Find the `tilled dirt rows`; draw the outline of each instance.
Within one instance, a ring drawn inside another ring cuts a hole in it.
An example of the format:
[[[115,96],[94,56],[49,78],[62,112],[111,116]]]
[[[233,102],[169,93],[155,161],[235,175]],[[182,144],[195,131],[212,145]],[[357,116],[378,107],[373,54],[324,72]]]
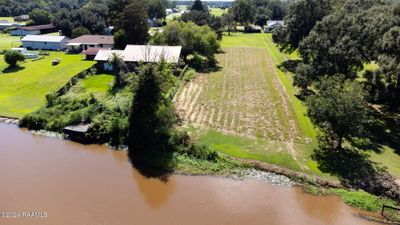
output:
[[[200,74],[178,92],[175,98],[175,102],[179,113],[184,121],[195,126],[214,128],[227,134],[232,134],[249,137],[258,137],[273,140],[288,142],[288,147],[292,152],[294,140],[301,138],[296,122],[290,99],[276,72],[277,68],[265,49],[253,48],[226,48],[224,54],[218,55],[218,60],[222,69],[221,71],[208,74]]]

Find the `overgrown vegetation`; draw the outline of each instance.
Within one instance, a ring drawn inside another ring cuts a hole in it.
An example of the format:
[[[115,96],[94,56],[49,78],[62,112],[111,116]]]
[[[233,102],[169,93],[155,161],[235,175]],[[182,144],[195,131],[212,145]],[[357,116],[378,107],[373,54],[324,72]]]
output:
[[[26,116],[20,121],[20,126],[36,130],[43,129],[51,131],[61,132],[67,125],[87,124],[91,125],[89,130],[85,135],[87,140],[102,143],[109,143],[115,146],[127,144],[127,134],[129,125],[128,120],[130,104],[133,95],[131,90],[135,83],[135,78],[133,77],[127,86],[115,93],[112,92],[112,83],[109,78],[103,79],[102,75],[92,75],[80,81],[74,88],[66,94],[58,97],[53,94],[48,94],[46,106],[33,113]],[[93,90],[93,86],[98,87]]]
[[[159,45],[182,46],[182,59],[196,69],[201,70],[213,69],[216,65],[214,55],[220,50],[220,44],[215,32],[207,26],[199,26],[191,22],[172,22],[165,26],[162,32],[157,32],[152,39],[150,43]]]

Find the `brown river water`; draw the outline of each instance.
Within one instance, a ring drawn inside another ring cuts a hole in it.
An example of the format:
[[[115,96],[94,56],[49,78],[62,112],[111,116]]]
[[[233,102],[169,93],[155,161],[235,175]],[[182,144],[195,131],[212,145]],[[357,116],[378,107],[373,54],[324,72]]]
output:
[[[205,176],[184,176],[176,175],[170,176],[167,182],[145,178],[132,167],[125,152],[116,152],[99,145],[85,145],[58,139],[35,136],[21,130],[17,126],[0,124],[0,224],[81,225],[129,225],[133,224],[144,225],[189,225],[193,224],[206,225],[231,225],[282,224],[287,225],[338,224],[375,224],[357,216],[360,211],[347,207],[339,198],[334,196],[322,197],[313,196],[305,193],[299,188],[287,187],[278,187],[262,181],[248,180],[243,181]],[[16,216],[10,212],[42,212],[41,217]]]

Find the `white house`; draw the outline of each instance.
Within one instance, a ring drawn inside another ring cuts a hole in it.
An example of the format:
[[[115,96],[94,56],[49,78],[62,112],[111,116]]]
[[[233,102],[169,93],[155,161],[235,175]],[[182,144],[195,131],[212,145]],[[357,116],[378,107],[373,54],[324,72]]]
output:
[[[63,36],[40,35],[27,35],[21,39],[24,48],[30,49],[51,50],[62,50],[66,48],[67,41],[68,41],[67,37]]]
[[[140,62],[149,63],[160,62],[162,59],[169,63],[178,63],[181,54],[182,46],[167,46],[145,45],[127,45],[125,50],[99,50],[99,51],[94,59],[102,66],[102,69],[109,71],[113,69],[107,62],[114,52],[118,55],[128,64],[135,65],[133,64]]]

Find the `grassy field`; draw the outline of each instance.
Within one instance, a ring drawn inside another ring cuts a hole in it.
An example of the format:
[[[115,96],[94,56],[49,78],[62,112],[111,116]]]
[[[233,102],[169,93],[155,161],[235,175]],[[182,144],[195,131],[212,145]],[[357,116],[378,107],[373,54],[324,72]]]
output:
[[[218,150],[233,156],[259,160],[314,174],[321,174],[316,165],[310,158],[313,150],[316,146],[316,132],[310,121],[305,115],[306,109],[294,95],[298,92],[291,84],[291,77],[276,68],[276,65],[288,58],[297,58],[295,54],[289,56],[281,54],[271,42],[271,36],[267,34],[234,34],[230,36],[224,36],[222,43],[224,53],[218,55],[217,59],[222,69],[216,72],[207,74],[199,74],[197,78],[181,89],[178,93],[175,100],[179,111],[186,122],[192,134],[203,143],[211,145]]]
[[[0,20],[5,20],[10,22],[14,22],[14,18],[12,17],[0,17]]]
[[[89,76],[81,80],[75,85],[71,88],[71,90],[66,94],[69,95],[80,94],[78,95],[86,94],[91,94],[95,95],[95,97],[99,98],[104,97],[108,93],[111,88],[113,83],[114,77],[113,75],[103,74],[99,74],[97,75]]]
[[[91,67],[96,62],[81,60],[81,55],[69,55],[59,52],[51,52],[49,56],[35,61],[31,60],[28,60],[20,64],[20,67],[11,71],[7,69],[7,65],[3,61],[3,57],[0,55],[0,115],[19,118],[40,108],[45,102],[45,96],[47,93],[55,91],[62,87],[70,78],[82,71]],[[56,66],[52,66],[51,61],[55,58],[61,58],[61,63]]]
[[[215,8],[211,8],[210,11],[211,14],[215,16],[222,16],[222,14],[223,14],[228,11],[226,10],[228,9]]]
[[[216,57],[222,70],[206,74],[200,74],[188,84],[180,89],[175,99],[176,105],[184,120],[187,128],[192,134],[194,138],[205,144],[212,146],[216,149],[227,154],[242,158],[255,159],[279,165],[296,170],[331,178],[333,177],[320,171],[316,162],[310,159],[317,145],[316,131],[306,114],[306,109],[302,102],[295,96],[299,92],[292,84],[292,76],[280,70],[275,67],[287,59],[298,59],[298,54],[286,55],[281,53],[272,42],[271,34],[253,34],[233,33],[231,36],[224,35],[222,45],[224,52]],[[367,151],[371,160],[387,167],[389,172],[397,177],[400,177],[399,155],[393,146],[383,145],[380,151]],[[375,68],[375,65],[367,65],[367,67]]]
[[[15,36],[11,36],[7,34],[0,34],[0,50],[11,49],[13,47],[19,47],[21,45],[20,38],[21,37]]]

